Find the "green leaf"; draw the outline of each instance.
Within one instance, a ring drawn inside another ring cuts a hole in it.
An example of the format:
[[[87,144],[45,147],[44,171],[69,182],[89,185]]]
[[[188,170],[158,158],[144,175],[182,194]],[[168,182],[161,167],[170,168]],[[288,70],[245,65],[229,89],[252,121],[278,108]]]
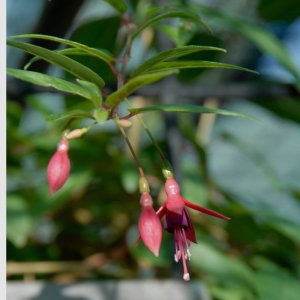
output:
[[[159,80],[167,76],[174,74],[178,72],[178,70],[174,69],[171,70],[142,75],[136,77],[128,81],[125,85],[115,92],[109,95],[106,100],[106,103],[113,108],[117,105],[125,98],[133,92],[143,86],[150,84]]]
[[[169,18],[178,18],[189,19],[195,22],[196,23],[200,24],[209,30],[209,29],[205,23],[195,14],[190,12],[176,10],[172,10],[174,11],[167,12],[154,17],[150,19],[140,26],[137,29],[132,36],[132,40],[133,40],[146,28],[162,20]]]
[[[97,109],[99,110],[95,110],[93,114],[93,118],[95,118],[98,123],[99,125],[100,123],[100,125],[104,123],[108,120],[109,116],[109,112],[107,110],[101,109]]]
[[[36,72],[16,69],[11,68],[7,68],[7,73],[8,75],[33,84],[45,87],[52,87],[60,91],[69,93],[80,96],[93,102],[97,106],[101,105],[102,98],[97,87],[92,83],[83,81],[79,81],[82,85],[82,87],[65,80],[47,75]]]
[[[219,51],[226,52],[226,50],[225,49],[207,46],[202,46],[190,45],[188,46],[180,47],[164,51],[152,57],[146,61],[132,73],[132,77],[137,75],[146,71],[157,64],[158,63],[168,59],[176,58],[184,56],[193,53],[201,51]]]
[[[39,39],[48,40],[56,42],[70,46],[82,51],[84,53],[97,57],[102,60],[108,63],[109,64],[113,59],[112,55],[101,50],[94,48],[88,46],[83,44],[65,39],[60,38],[52,36],[45,35],[39,34],[24,34],[20,35],[13,36],[10,38],[22,38]]]
[[[234,32],[238,32],[251,41],[263,52],[268,54],[272,56],[285,68],[299,81],[300,79],[300,74],[291,58],[289,53],[287,49],[284,44],[279,41],[273,33],[254,23],[240,18],[234,17],[224,13],[201,5],[202,6],[197,6],[197,10],[212,18],[215,18],[219,21],[230,30]]]
[[[7,196],[7,238],[17,247],[21,248],[25,246],[28,238],[31,233],[33,229],[34,223],[29,213],[29,209],[26,203],[25,199],[17,195],[11,195],[13,194]]]
[[[49,121],[59,121],[67,119],[85,119],[83,118],[93,119],[90,113],[87,112],[82,110],[70,110],[72,111],[68,111],[61,114],[55,115],[53,114],[48,116],[47,119]]]
[[[300,289],[299,282],[299,278],[290,275],[283,272],[265,272],[261,271],[256,273],[255,280],[257,281],[257,285],[258,289],[259,299],[264,300],[270,300],[268,299],[277,300],[287,299],[292,300],[297,300],[299,297]]]
[[[122,0],[103,0],[108,3],[116,9],[119,13],[123,14],[127,11],[127,7],[126,3]]]
[[[194,36],[202,34],[199,31],[199,26],[189,20],[180,20],[178,25],[175,27],[174,25],[168,24],[160,24],[160,25],[157,29],[162,32],[169,38],[171,39],[174,44],[178,47],[182,47],[188,44]],[[200,42],[203,44],[203,41]]]
[[[53,50],[57,53],[68,56],[76,55],[85,56],[96,56],[91,54],[90,54],[79,49],[75,48],[65,48],[67,49],[57,50]],[[29,61],[24,67],[25,71],[26,70],[34,63],[40,60],[42,58],[38,57],[33,57],[33,58],[29,60]]]
[[[234,26],[238,27],[238,31],[248,38],[250,40],[258,46],[262,51],[271,55],[296,78],[299,80],[300,76],[295,64],[292,60],[288,51],[284,44],[279,41],[272,33],[267,31],[260,27],[253,24],[247,23],[246,22],[242,24],[238,23]]]
[[[99,91],[98,87],[94,84],[90,82],[82,80],[77,79],[77,81],[83,88],[89,92],[91,96],[91,100],[95,103],[97,107],[101,107],[102,103],[102,96],[100,92]]]
[[[169,104],[171,105],[168,104],[164,105],[159,105],[149,106],[138,108],[130,108],[129,110],[131,114],[135,115],[141,113],[155,111],[170,112],[191,113],[214,113],[223,115],[239,117],[246,118],[252,120],[256,120],[254,117],[236,112],[229,111],[221,109],[215,109],[202,106],[198,105],[188,104],[173,104],[175,105]]]
[[[163,11],[167,11],[175,8],[168,5],[156,6],[148,5],[150,6],[146,9],[145,16],[143,17],[148,18],[149,18],[161,13],[163,13]]]
[[[174,69],[174,68],[178,69],[199,68],[214,68],[233,69],[242,71],[246,71],[251,73],[258,74],[256,71],[241,67],[229,64],[207,61],[172,61],[168,62],[161,62],[153,66],[149,69],[148,68],[148,72],[165,70],[166,69]]]
[[[83,80],[86,80],[95,83],[97,86],[102,87],[106,84],[105,83],[102,78],[90,69],[72,59],[53,51],[37,46],[21,42],[11,41],[10,40],[6,42],[9,45],[23,50],[29,53],[40,57],[46,61],[60,67],[65,70],[77,77]]]

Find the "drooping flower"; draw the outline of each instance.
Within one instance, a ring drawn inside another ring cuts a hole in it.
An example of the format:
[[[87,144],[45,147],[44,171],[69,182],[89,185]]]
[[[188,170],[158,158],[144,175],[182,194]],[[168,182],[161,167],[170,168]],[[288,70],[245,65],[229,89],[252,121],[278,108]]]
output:
[[[187,261],[189,261],[191,257],[190,248],[190,242],[197,243],[193,224],[186,209],[188,207],[206,214],[225,220],[231,219],[212,210],[203,207],[192,203],[187,200],[180,195],[180,189],[178,184],[174,178],[167,178],[165,185],[165,189],[167,197],[163,205],[156,213],[160,219],[164,217],[164,227],[166,230],[174,235],[175,247],[175,253],[174,258],[177,263],[182,259],[184,273],[182,278],[186,281],[190,280],[190,276],[187,267]]]
[[[53,155],[48,165],[47,173],[48,179],[48,183],[51,196],[52,195],[62,187],[68,179],[70,170],[70,162],[68,156],[68,142],[66,138],[62,138],[58,145],[56,153]]]
[[[146,246],[155,256],[159,256],[159,251],[162,238],[162,228],[160,220],[156,214],[153,208],[153,202],[151,197],[148,192],[143,192],[141,196],[140,202],[142,210],[141,214],[139,218],[138,225],[140,236]]]

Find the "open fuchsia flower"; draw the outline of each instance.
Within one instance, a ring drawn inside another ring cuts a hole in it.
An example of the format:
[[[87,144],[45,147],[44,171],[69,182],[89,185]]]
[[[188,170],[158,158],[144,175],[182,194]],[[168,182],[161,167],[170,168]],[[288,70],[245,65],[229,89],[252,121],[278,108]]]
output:
[[[68,179],[70,170],[70,162],[68,156],[68,142],[66,138],[62,138],[58,145],[56,153],[53,155],[48,165],[47,176],[48,174],[48,183],[51,196],[52,195],[62,187]]]
[[[193,224],[186,209],[188,207],[203,213],[225,220],[229,220],[230,218],[211,210],[192,203],[187,200],[180,195],[180,189],[178,184],[174,178],[167,178],[165,185],[165,189],[167,197],[162,207],[157,211],[157,215],[161,218],[164,217],[164,228],[169,232],[174,234],[175,248],[175,253],[174,258],[177,263],[182,259],[184,273],[182,278],[186,281],[190,280],[190,275],[189,275],[186,262],[190,260],[191,255],[189,250],[190,248],[190,242],[197,243]]]

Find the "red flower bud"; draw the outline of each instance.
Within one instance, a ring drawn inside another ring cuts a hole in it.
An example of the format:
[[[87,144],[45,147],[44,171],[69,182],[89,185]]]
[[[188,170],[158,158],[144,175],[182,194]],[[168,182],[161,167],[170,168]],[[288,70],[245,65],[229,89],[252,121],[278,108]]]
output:
[[[51,196],[52,195],[64,185],[69,176],[70,168],[70,162],[68,156],[68,142],[66,138],[62,138],[62,139],[58,145],[56,153],[53,155],[48,165],[47,176],[48,174],[48,183]]]
[[[160,220],[152,206],[153,202],[151,197],[149,193],[145,192],[142,194],[140,202],[142,207],[142,212],[139,219],[138,223],[139,233],[140,231],[140,236],[147,248],[156,256],[158,256],[162,238],[162,228]]]

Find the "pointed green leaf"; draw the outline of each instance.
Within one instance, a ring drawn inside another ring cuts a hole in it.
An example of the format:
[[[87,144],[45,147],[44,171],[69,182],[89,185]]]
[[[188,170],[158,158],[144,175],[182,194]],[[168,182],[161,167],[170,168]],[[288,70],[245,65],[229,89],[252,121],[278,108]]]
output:
[[[103,80],[100,76],[90,69],[72,59],[53,51],[37,46],[21,42],[11,41],[10,40],[6,42],[9,45],[23,50],[31,54],[38,56],[48,62],[60,67],[65,70],[77,77],[83,80],[89,81],[95,83],[98,87],[103,87],[105,84]]]
[[[47,118],[48,121],[59,121],[69,119],[85,119],[85,118],[89,119],[93,119],[93,118],[90,113],[87,112],[82,110],[71,110],[73,111],[68,111],[61,114],[55,115],[49,115]]]
[[[36,72],[16,69],[11,68],[7,68],[7,73],[8,75],[33,84],[45,87],[52,87],[60,91],[69,93],[80,96],[91,101],[98,107],[101,102],[102,99],[98,89],[95,85],[89,82],[85,82],[85,84],[89,84],[89,87],[85,86],[82,83],[84,81],[79,81],[83,87],[77,85],[65,80]],[[97,94],[96,89],[98,92]]]
[[[160,6],[150,6],[149,9],[148,7],[144,17],[149,18],[158,14],[163,13],[163,11],[167,11],[175,8],[168,5],[164,5]]]
[[[174,11],[167,12],[154,17],[150,19],[143,24],[137,28],[136,32],[132,35],[132,40],[133,40],[146,28],[162,20],[169,18],[178,18],[189,19],[195,22],[196,23],[200,24],[209,30],[209,29],[205,23],[195,14],[190,12],[185,11],[173,10]]]
[[[189,54],[201,51],[219,51],[226,52],[226,50],[221,48],[206,46],[188,45],[190,46],[185,46],[172,49],[164,51],[152,57],[146,61],[139,67],[135,70],[133,71],[132,76],[133,77],[148,70],[149,69],[153,66],[154,66],[158,63],[169,59],[181,57]]]
[[[98,87],[94,84],[90,82],[82,80],[77,79],[76,81],[87,91],[88,91],[91,97],[91,99],[93,99],[96,104],[97,107],[100,107],[102,103],[102,96],[100,92],[99,91]]]
[[[198,105],[188,104],[175,104],[173,105],[157,105],[149,106],[138,108],[130,108],[129,110],[132,115],[135,115],[141,113],[155,111],[169,112],[190,113],[212,113],[230,116],[240,117],[249,119],[253,120],[257,120],[253,117],[248,115],[221,109],[215,109],[202,106]]]
[[[198,68],[214,68],[233,69],[242,71],[246,71],[252,73],[257,74],[259,73],[253,70],[241,67],[229,64],[207,61],[171,61],[169,62],[161,62],[155,65],[148,70],[148,72],[165,70],[168,69],[172,69],[177,68],[177,69]]]
[[[80,50],[85,53],[99,58],[100,59],[108,63],[109,64],[113,59],[112,55],[108,53],[98,49],[90,47],[86,45],[76,42],[52,36],[45,35],[39,34],[24,34],[20,35],[10,37],[12,38],[22,38],[39,39],[48,40],[56,42],[70,46]]]
[[[138,76],[128,81],[125,85],[115,92],[109,95],[106,100],[106,103],[113,108],[117,105],[125,98],[133,92],[141,87],[155,82],[167,76],[174,74],[178,72],[178,70],[174,69],[170,70],[155,73],[151,74],[147,74]]]
[[[67,49],[57,50],[53,50],[56,52],[63,55],[70,56],[74,55],[78,55],[82,56],[83,55],[90,56],[94,56],[79,49],[73,48],[65,48]],[[29,60],[29,62],[24,66],[24,70],[26,70],[34,63],[40,60],[42,58],[36,56]]]
[[[119,13],[123,14],[127,11],[127,7],[126,3],[122,0],[103,0],[108,3],[116,9]]]

